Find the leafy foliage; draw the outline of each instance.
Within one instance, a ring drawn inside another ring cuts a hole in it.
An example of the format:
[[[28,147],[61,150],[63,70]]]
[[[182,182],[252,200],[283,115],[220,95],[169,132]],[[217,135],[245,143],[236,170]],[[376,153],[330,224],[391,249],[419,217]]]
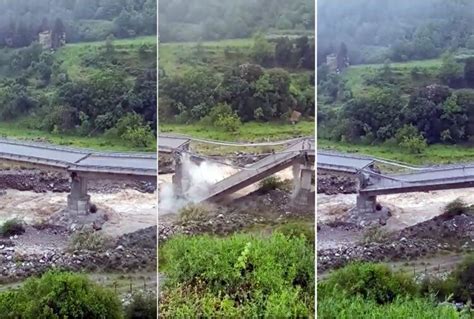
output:
[[[351,296],[359,296],[367,300],[371,300],[381,304],[393,302],[397,298],[402,298],[416,294],[418,289],[414,281],[409,277],[401,273],[393,273],[388,266],[382,264],[360,263],[352,263],[345,267],[337,270],[330,275],[328,279],[321,282],[318,286],[318,293],[330,292],[331,289],[338,289],[347,293]]]
[[[71,318],[123,318],[123,313],[122,306],[118,297],[108,290],[104,289],[88,280],[85,276],[67,272],[49,271],[40,278],[29,278],[21,287],[16,290],[4,292],[0,294],[0,317],[5,318],[62,318],[66,317]]]
[[[7,237],[13,236],[16,235],[20,235],[24,233],[25,231],[24,224],[21,220],[15,219],[11,219],[6,221],[0,226],[0,236]]]
[[[167,276],[166,286],[160,301],[160,314],[165,318],[185,317],[189,315],[209,317],[220,316],[228,318],[268,316],[267,317],[309,316],[313,312],[314,296],[314,248],[309,245],[304,237],[287,237],[278,232],[267,238],[262,238],[245,235],[234,235],[224,239],[206,236],[184,237],[176,237],[167,242],[160,251],[166,262],[165,272]]]
[[[157,318],[157,301],[155,293],[138,293],[133,295],[132,300],[125,308],[125,318],[130,319],[153,319]]]
[[[74,232],[70,240],[69,247],[68,247],[70,251],[82,250],[99,251],[104,250],[110,243],[110,239],[102,234],[94,230],[89,228],[84,229]]]

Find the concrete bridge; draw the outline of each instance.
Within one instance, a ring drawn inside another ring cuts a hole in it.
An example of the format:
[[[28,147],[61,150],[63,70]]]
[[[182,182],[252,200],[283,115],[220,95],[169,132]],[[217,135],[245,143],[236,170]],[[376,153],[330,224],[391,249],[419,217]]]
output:
[[[94,179],[140,180],[156,182],[157,170],[157,158],[156,154],[138,153],[120,153],[98,152],[80,149],[61,147],[37,143],[23,142],[12,140],[0,140],[0,160],[24,163],[34,167],[67,171],[71,177],[71,192],[68,196],[68,208],[74,213],[84,213],[89,210],[90,202],[90,197],[87,193],[87,180]]]
[[[200,194],[199,201],[217,201],[221,200],[227,196],[293,165],[294,185],[294,192],[293,197],[301,204],[307,204],[312,202],[311,183],[312,174],[314,170],[315,154],[315,143],[313,138],[300,138],[283,141],[255,143],[248,143],[226,142],[189,138],[185,142],[183,136],[180,141],[169,135],[162,137],[160,134],[159,141],[159,152],[168,153],[171,145],[181,145],[174,150],[175,158],[175,174],[173,178],[173,182],[176,192],[185,197],[189,195],[187,190],[183,188],[183,182],[186,178],[186,173],[183,169],[181,161],[180,154],[183,151],[189,152],[189,141],[196,141],[202,143],[240,147],[247,146],[262,146],[281,145],[290,144],[282,151],[273,153],[245,168],[240,170],[235,174],[218,182],[210,187],[205,194]],[[162,145],[161,140],[164,140],[166,144]]]
[[[382,195],[413,192],[425,192],[439,190],[466,188],[474,187],[474,164],[460,165],[450,165],[431,167],[411,167],[407,165],[389,161],[356,156],[318,151],[317,168],[321,169],[347,173],[347,172],[357,174],[359,179],[359,192],[356,207],[360,212],[374,212],[376,205],[376,197]],[[413,172],[406,174],[381,174],[374,166],[378,162],[410,168]]]

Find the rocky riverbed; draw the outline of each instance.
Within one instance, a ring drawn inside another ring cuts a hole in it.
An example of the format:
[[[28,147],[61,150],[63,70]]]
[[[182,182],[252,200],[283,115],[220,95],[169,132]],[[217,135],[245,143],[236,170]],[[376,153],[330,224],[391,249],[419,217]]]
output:
[[[0,241],[0,282],[5,283],[20,280],[27,277],[40,274],[49,269],[59,269],[75,271],[104,271],[125,272],[150,271],[156,269],[156,226],[154,226],[118,237],[108,245],[96,251],[84,250],[78,250],[70,251],[64,247],[52,247],[36,253],[26,252],[21,245],[17,246],[22,240],[22,235]],[[71,233],[68,229],[51,226],[43,226],[42,235],[50,233],[58,237],[68,237]]]
[[[468,213],[452,216],[446,213],[421,223],[378,237],[369,237],[368,229],[354,224],[341,226],[346,228],[339,236],[344,239],[352,235],[352,241],[340,241],[338,245],[330,248],[324,248],[318,249],[318,272],[323,272],[332,269],[341,267],[351,261],[366,261],[379,262],[409,260],[431,255],[444,251],[448,252],[459,251],[470,251],[474,249],[474,215]],[[323,225],[324,232],[320,232],[318,236],[327,235],[329,231],[342,227],[336,224],[331,226]],[[360,236],[353,236],[357,231]],[[364,238],[367,243],[362,244]],[[381,232],[387,231],[381,228]]]
[[[66,173],[56,172],[50,172],[34,169],[5,169],[0,171],[0,189],[12,189],[22,191],[33,191],[37,193],[54,192],[66,193],[70,191],[70,178]],[[88,183],[88,190],[92,192],[105,193],[115,193],[124,189],[133,189],[141,192],[152,193],[156,191],[156,183],[137,181],[131,181],[121,182],[117,181],[97,180],[91,179]]]
[[[350,194],[357,193],[357,188],[358,182],[356,177],[351,175],[343,174],[338,174],[326,172],[317,172],[317,192],[318,194],[322,193],[327,195],[342,194]]]
[[[189,234],[187,235],[206,233],[221,235],[227,235],[251,227],[257,227],[267,225],[274,225],[282,222],[288,219],[301,219],[305,220],[314,218],[314,209],[311,205],[307,206],[297,206],[292,203],[291,193],[286,190],[277,189],[264,192],[258,190],[238,199],[217,205],[208,205],[202,208],[203,214],[192,216],[184,220],[177,214],[170,214],[160,217],[158,229],[160,242],[164,242],[172,236],[178,234]]]

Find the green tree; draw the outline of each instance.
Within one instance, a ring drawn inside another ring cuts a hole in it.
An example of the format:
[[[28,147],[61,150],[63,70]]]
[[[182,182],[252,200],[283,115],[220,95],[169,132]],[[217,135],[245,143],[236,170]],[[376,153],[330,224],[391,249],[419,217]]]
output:
[[[445,84],[450,85],[454,85],[460,81],[463,77],[463,68],[462,64],[458,63],[455,59],[453,54],[447,54],[443,55],[442,60],[442,64],[439,71],[439,77]]]
[[[464,74],[464,78],[471,84],[474,83],[474,57],[471,57],[465,60]]]
[[[275,60],[277,65],[282,67],[290,65],[292,57],[293,44],[292,43],[288,38],[289,37],[278,38],[275,49]]]
[[[336,56],[337,66],[338,69],[341,70],[345,69],[348,65],[349,64],[348,55],[348,50],[346,45],[343,41],[340,46]]]
[[[273,64],[274,54],[274,50],[272,46],[262,33],[257,33],[253,39],[254,42],[252,48],[252,56],[255,62],[261,65],[266,66],[270,66]]]

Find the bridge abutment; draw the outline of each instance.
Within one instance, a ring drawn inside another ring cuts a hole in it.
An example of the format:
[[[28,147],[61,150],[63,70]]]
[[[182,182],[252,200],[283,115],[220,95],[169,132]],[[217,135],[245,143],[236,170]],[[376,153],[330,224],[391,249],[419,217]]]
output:
[[[83,176],[79,176],[77,173],[73,172],[71,175],[71,192],[67,198],[67,206],[70,211],[76,214],[80,215],[84,215],[89,212],[90,204],[90,195],[87,194],[87,178]]]

